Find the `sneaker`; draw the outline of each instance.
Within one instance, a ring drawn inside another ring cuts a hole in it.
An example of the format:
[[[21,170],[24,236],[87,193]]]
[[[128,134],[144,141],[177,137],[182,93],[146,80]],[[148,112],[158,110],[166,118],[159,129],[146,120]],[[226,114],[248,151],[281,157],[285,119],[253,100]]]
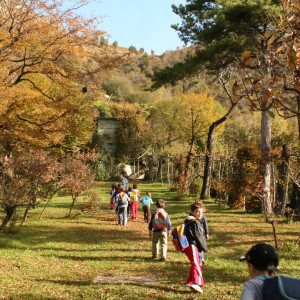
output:
[[[169,261],[165,258],[160,258],[159,261],[163,262],[167,262]]]
[[[191,284],[190,287],[192,290],[200,293],[203,293],[203,291],[201,287],[199,285],[195,284]]]

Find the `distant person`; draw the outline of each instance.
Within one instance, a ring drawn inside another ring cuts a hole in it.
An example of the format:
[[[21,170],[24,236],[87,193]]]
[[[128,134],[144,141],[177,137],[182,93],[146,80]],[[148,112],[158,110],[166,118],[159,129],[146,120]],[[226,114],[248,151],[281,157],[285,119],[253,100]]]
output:
[[[167,250],[168,238],[171,232],[171,221],[169,216],[165,210],[164,211],[165,206],[165,202],[162,198],[156,201],[156,211],[151,215],[151,219],[148,226],[149,232],[149,237],[152,237],[152,259],[157,259],[160,253],[160,261],[167,262]]]
[[[113,193],[111,197],[112,198],[113,206],[114,207],[116,214],[118,210],[117,196],[120,192],[120,187],[123,185],[119,184],[118,183],[117,187]]]
[[[145,196],[142,197],[139,201],[142,205],[142,207],[144,215],[144,222],[145,222],[149,223],[151,214],[151,206],[153,203],[152,196],[150,192],[147,192]]]
[[[129,194],[130,200],[131,211],[131,215],[132,219],[137,219],[138,215],[138,205],[140,197],[140,192],[139,192],[137,184],[133,184],[132,188]]]
[[[113,196],[115,193],[115,192],[118,188],[116,184],[112,184],[111,187],[109,194],[110,194],[110,208],[111,210],[114,209],[114,201]]]
[[[200,259],[199,253],[202,251],[207,252],[208,250],[204,230],[200,221],[203,214],[205,208],[202,202],[194,202],[191,206],[190,213],[184,222],[185,224],[185,234],[189,244],[189,246],[183,250],[185,254],[188,258],[190,262],[190,268],[189,275],[187,281],[187,285],[193,290],[200,293],[203,293],[202,287],[204,286],[204,281]]]
[[[128,204],[127,213],[128,217],[132,215],[131,207],[131,203],[129,200]],[[132,189],[129,185],[127,192],[126,190],[126,192],[129,198],[130,198],[130,193]]]
[[[127,210],[129,199],[128,195],[125,192],[125,190],[123,186],[122,185],[119,189],[120,193],[117,196],[118,213],[118,224],[121,225],[127,225]]]
[[[118,175],[118,176],[121,182],[121,184],[124,188],[126,192],[128,188],[128,180],[121,174]]]
[[[246,261],[248,269],[249,275],[251,279],[247,280],[244,284],[243,290],[241,295],[240,300],[263,300],[263,288],[264,280],[271,276],[275,275],[278,270],[279,256],[277,250],[272,246],[266,243],[259,243],[251,247],[251,248],[246,254],[246,255],[241,257],[239,261]]]

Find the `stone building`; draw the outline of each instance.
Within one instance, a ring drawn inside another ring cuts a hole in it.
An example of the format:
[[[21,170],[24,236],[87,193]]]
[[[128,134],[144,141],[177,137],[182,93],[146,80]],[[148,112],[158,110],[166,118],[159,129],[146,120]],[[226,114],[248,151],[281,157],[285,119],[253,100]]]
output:
[[[98,119],[97,130],[104,151],[111,153],[114,153],[116,148],[116,144],[115,135],[118,124],[118,120],[115,118],[102,117]]]

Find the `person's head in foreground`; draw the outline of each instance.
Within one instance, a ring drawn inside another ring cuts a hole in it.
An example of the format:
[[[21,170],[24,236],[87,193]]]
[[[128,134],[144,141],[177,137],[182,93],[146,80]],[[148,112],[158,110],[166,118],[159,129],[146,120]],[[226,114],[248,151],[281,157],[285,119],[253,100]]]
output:
[[[259,243],[253,246],[252,246],[250,250],[246,253],[246,255],[241,257],[239,261],[246,261],[248,266],[249,276],[252,278],[259,276],[270,276],[274,275],[278,272],[279,256],[277,250],[272,246],[266,243]]]

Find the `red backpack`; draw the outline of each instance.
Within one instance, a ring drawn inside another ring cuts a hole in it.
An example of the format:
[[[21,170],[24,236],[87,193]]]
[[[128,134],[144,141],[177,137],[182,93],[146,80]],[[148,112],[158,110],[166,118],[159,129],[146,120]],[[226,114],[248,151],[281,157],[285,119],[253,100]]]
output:
[[[167,229],[167,213],[163,210],[157,210],[153,219],[153,230],[163,230]]]

